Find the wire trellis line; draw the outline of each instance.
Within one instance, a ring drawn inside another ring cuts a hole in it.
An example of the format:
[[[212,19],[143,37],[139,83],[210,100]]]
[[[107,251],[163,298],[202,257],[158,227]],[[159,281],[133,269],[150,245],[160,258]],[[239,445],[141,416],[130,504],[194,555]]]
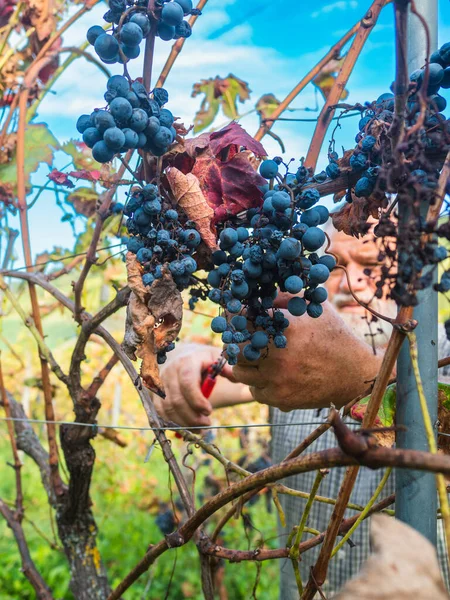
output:
[[[295,422],[289,423],[258,423],[223,425],[197,426],[173,426],[151,427],[121,426],[98,424],[83,423],[79,422],[38,419],[13,417],[0,417],[0,421],[5,421],[22,422],[40,424],[71,425],[85,427],[139,431],[167,431],[192,430],[207,430],[230,429],[257,428],[287,427],[303,425],[303,426],[312,425],[321,425],[327,422],[326,420],[322,421]],[[359,426],[359,423],[353,423],[349,422],[345,425],[355,426]]]

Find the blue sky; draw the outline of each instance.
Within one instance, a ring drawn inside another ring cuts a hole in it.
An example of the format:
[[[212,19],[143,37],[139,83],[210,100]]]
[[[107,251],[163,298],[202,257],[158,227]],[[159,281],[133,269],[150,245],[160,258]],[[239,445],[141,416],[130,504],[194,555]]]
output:
[[[202,99],[190,97],[193,83],[217,75],[224,77],[231,73],[248,82],[252,92],[250,100],[239,107],[241,113],[250,110],[262,94],[272,92],[281,100],[301,78],[364,13],[370,5],[369,0],[347,0],[307,2],[303,0],[209,0],[165,85],[170,94],[169,109],[189,126]],[[53,91],[42,103],[36,122],[47,122],[55,136],[61,141],[79,137],[74,125],[78,116],[102,105],[106,79],[93,65],[79,58],[58,81]],[[394,33],[392,5],[388,5],[383,11],[365,46],[349,81],[350,103],[372,100],[388,90],[394,76]],[[60,222],[61,213],[54,205],[54,195],[44,193],[30,213],[33,252],[38,253],[55,245],[70,246],[72,237],[70,225]],[[285,157],[298,159],[305,155],[315,123],[279,123],[275,130],[282,138],[286,147]],[[105,3],[100,3],[64,35],[63,46],[79,45],[84,41],[87,28],[94,24],[103,24],[102,16],[106,9]],[[439,44],[450,41],[450,4],[445,0],[439,2]],[[351,147],[357,130],[357,118],[343,121],[343,127],[337,136],[338,146]],[[158,74],[170,49],[170,43],[157,39],[154,73]],[[315,107],[314,86],[309,85],[293,103],[294,107]],[[251,115],[242,119],[242,124],[252,135],[258,128],[257,117]],[[264,143],[269,155],[281,153],[278,144],[266,136]],[[130,74],[137,77],[142,71],[142,60],[131,61]],[[66,155],[58,152],[57,163],[60,168],[68,161]],[[314,117],[314,112],[295,112],[285,116]],[[43,167],[35,177],[34,181],[43,181],[48,169]],[[226,125],[227,119],[220,115],[214,125]],[[326,166],[326,158],[322,156],[318,167]],[[120,65],[110,68],[113,73],[120,72]],[[22,265],[21,251],[15,264]]]

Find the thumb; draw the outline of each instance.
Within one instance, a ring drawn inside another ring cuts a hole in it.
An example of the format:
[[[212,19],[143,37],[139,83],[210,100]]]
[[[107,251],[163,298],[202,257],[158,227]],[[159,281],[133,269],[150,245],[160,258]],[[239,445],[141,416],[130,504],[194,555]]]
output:
[[[279,293],[275,299],[273,304],[274,308],[283,309],[287,309],[287,305],[290,299],[294,297],[295,296],[286,292],[279,292]]]
[[[237,383],[237,380],[233,374],[233,368],[227,363],[226,362],[220,373],[220,375],[230,381],[230,382]]]

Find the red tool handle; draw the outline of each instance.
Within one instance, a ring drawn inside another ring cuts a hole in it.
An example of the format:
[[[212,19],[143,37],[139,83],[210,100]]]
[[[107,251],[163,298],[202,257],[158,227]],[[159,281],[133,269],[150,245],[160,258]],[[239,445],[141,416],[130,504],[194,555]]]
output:
[[[201,390],[205,398],[209,398],[216,384],[216,378],[214,377],[209,373],[208,372],[202,381],[201,386]]]

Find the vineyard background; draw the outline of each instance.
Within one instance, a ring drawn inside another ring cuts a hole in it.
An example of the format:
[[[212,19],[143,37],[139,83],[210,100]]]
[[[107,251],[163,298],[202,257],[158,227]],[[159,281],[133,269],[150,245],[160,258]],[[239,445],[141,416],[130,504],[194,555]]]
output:
[[[317,10],[316,23],[321,39],[314,39],[314,50],[296,57],[261,50],[252,35],[258,31],[258,41],[271,33],[270,18],[258,3],[246,13],[238,10],[238,2],[218,2],[210,0],[191,40],[173,70],[167,84],[173,107],[180,107],[180,119],[187,124],[193,121],[201,99],[189,97],[192,85],[202,79],[230,73],[247,81],[253,91],[250,100],[237,106],[241,114],[252,110],[261,94],[271,92],[282,98],[302,71],[323,54],[322,42],[328,48],[338,35],[341,20],[345,28],[361,15],[361,2],[345,2],[345,9]],[[121,430],[117,432],[124,448],[99,434],[94,441],[97,456],[92,485],[92,497],[99,527],[98,545],[114,588],[142,556],[142,530],[148,542],[157,542],[162,535],[154,520],[170,503],[167,468],[158,446],[144,463],[153,437],[151,433]],[[75,216],[61,220],[63,214],[74,214],[66,192],[53,188],[39,190],[46,182],[50,166],[60,169],[67,163],[67,154],[58,148],[49,166],[42,164],[32,178],[35,188],[28,200],[40,192],[39,201],[30,212],[33,251],[42,261],[85,250],[94,219]],[[53,136],[62,145],[75,135],[75,116],[97,105],[105,83],[92,66],[80,58],[63,74],[39,107],[36,122],[46,121]],[[43,418],[43,399],[39,384],[39,363],[30,334],[2,295],[3,317],[0,322],[0,344],[6,388],[29,408],[30,417]],[[51,515],[41,513],[46,503],[35,465],[23,456],[26,515],[24,526],[37,568],[43,573],[55,596],[70,600],[68,567],[55,538]],[[190,544],[162,556],[123,598],[202,598],[196,548]],[[366,101],[388,89],[393,77],[393,36],[392,11],[385,10],[374,32],[375,41],[368,43],[350,81],[348,102]],[[143,427],[149,426],[132,384],[118,365],[102,387],[99,423]],[[270,600],[278,598],[278,563],[268,561],[258,573],[254,563],[226,564],[225,573],[228,598],[246,599],[258,574],[259,580],[254,596]],[[42,290],[38,292],[47,344],[66,368],[78,326]],[[21,566],[12,532],[0,520],[0,568],[2,572],[0,598],[7,600],[35,597],[26,579],[17,576]],[[84,291],[83,302],[93,312],[114,297],[114,285],[122,286],[127,278],[120,254],[97,268]],[[231,460],[237,462],[244,457],[249,463],[268,450],[269,429],[251,430],[249,448],[243,449],[240,429],[217,431],[215,442]],[[245,510],[253,523],[246,530],[249,548],[255,548],[263,539],[267,547],[278,547],[275,510],[263,498]],[[277,130],[286,147],[286,157],[303,155],[315,122],[278,123]],[[219,339],[209,331],[209,317],[185,310],[182,340],[220,345]],[[267,408],[252,405],[222,410],[214,414],[216,424],[268,422]],[[213,491],[215,478],[224,481],[223,471],[205,454],[197,459],[197,490]],[[105,9],[101,2],[68,31],[63,42],[68,46],[79,46],[89,25],[98,22]],[[95,336],[82,372],[87,382],[92,379],[111,354]],[[310,85],[298,99],[298,106],[309,109],[286,114],[291,117],[313,119],[322,102],[321,94]],[[72,419],[72,406],[64,389],[57,384],[54,396],[57,420]],[[225,531],[227,546],[244,548],[241,522],[232,520]],[[0,496],[10,501],[14,495],[14,471],[5,469],[0,480]],[[118,340],[124,333],[124,311],[107,320],[105,325]],[[338,136],[339,143],[347,147],[354,145],[354,124],[350,118]],[[443,41],[450,39],[450,11],[442,2],[440,35]],[[30,310],[25,283],[14,283],[11,287],[26,311]],[[5,433],[0,440],[0,459],[3,465],[11,459],[5,424],[1,425]],[[290,41],[298,34],[291,19],[279,17],[284,24],[283,37]],[[58,287],[70,295],[73,273],[58,279]],[[253,112],[241,121],[250,132],[257,129],[258,119]],[[25,264],[19,242],[15,244],[13,265],[14,269]],[[198,303],[196,312],[213,315],[217,313],[210,303]],[[270,153],[281,153],[277,140],[266,138],[264,144]],[[440,297],[440,321],[449,317],[448,302]],[[158,47],[155,71],[163,64],[167,50]],[[221,110],[211,126],[218,129],[228,121]],[[170,435],[177,454],[182,453],[183,442]],[[381,73],[376,54],[382,51],[386,61]],[[89,202],[97,200],[92,188],[84,192]],[[121,399],[119,422],[114,421],[120,395]],[[43,427],[36,425],[35,430],[45,440]],[[118,242],[111,236],[105,238],[105,245]],[[9,217],[9,227],[18,227],[14,217]],[[327,163],[324,153],[319,162],[319,168]],[[314,37],[310,30],[311,39],[303,42],[309,48]],[[215,477],[209,483],[205,481],[212,471]],[[208,53],[208,48],[215,48],[215,54]],[[39,146],[32,151],[39,157]],[[124,200],[122,190],[117,199]],[[80,234],[75,242],[74,231]]]

